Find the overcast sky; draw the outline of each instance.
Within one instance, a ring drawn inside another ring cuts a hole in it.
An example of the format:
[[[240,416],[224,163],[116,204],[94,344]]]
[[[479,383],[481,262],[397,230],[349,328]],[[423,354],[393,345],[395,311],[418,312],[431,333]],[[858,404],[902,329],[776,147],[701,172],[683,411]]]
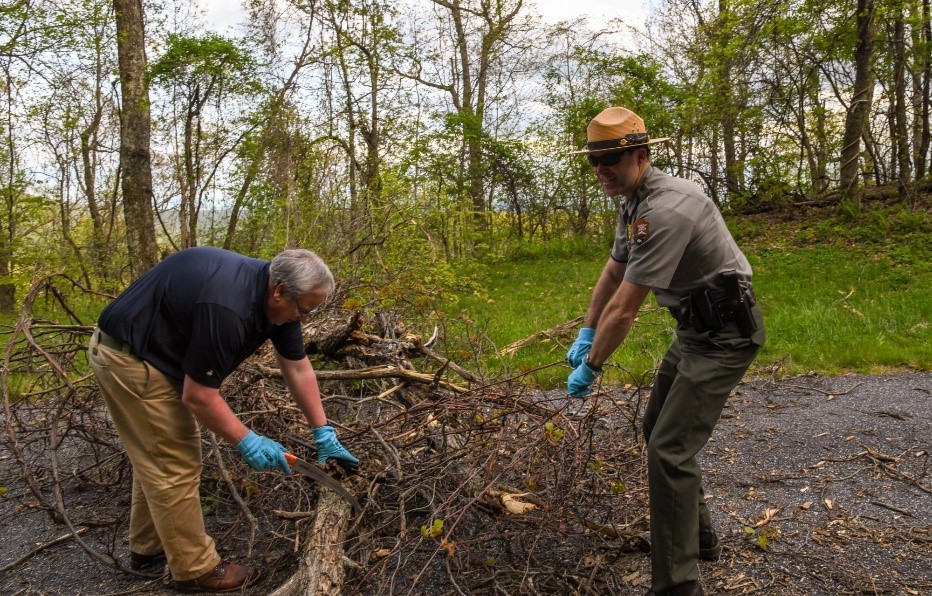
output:
[[[532,0],[546,21],[553,22],[588,16],[595,25],[615,18],[623,18],[627,24],[642,28],[650,0]],[[207,19],[216,29],[221,30],[228,26],[235,25],[242,17],[240,2],[228,0],[206,0],[207,10]]]

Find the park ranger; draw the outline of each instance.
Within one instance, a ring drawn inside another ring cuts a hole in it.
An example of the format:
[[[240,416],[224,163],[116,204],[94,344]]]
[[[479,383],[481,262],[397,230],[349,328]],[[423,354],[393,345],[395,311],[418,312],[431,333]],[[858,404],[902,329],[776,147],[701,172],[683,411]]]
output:
[[[569,394],[577,398],[590,394],[605,362],[626,337],[648,292],[653,291],[659,306],[668,307],[677,324],[675,337],[657,372],[643,422],[648,455],[652,573],[651,595],[702,595],[697,559],[716,560],[721,551],[703,495],[700,470],[695,456],[707,442],[728,397],[754,359],[765,337],[761,316],[751,285],[752,271],[748,261],[735,242],[715,204],[694,183],[665,174],[651,165],[649,146],[669,139],[650,137],[641,118],[624,107],[611,107],[598,114],[587,127],[587,146],[579,152],[586,155],[606,195],[623,197],[613,249],[592,293],[583,328],[566,356],[573,370],[568,379]]]

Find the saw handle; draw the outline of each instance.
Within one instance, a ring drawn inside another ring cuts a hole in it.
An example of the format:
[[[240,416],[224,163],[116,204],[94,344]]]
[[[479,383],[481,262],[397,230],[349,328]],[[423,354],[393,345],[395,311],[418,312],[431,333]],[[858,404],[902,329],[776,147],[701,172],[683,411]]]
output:
[[[294,466],[294,465],[298,458],[294,455],[290,453],[284,451],[284,455],[289,465],[290,466]]]

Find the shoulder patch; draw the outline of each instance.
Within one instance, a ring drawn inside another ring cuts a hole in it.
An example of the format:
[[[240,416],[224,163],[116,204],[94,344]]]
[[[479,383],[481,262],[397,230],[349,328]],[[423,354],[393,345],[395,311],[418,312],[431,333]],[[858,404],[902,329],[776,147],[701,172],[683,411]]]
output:
[[[633,226],[633,231],[629,231],[629,237],[633,236],[634,243],[639,245],[645,242],[649,236],[649,224],[647,220],[641,217],[640,219],[636,220]]]

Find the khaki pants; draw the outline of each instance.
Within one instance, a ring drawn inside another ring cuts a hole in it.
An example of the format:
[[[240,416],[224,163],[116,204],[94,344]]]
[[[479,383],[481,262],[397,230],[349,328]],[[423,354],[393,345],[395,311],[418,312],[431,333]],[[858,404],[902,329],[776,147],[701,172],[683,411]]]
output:
[[[648,478],[649,482],[652,576],[652,589],[659,592],[698,578],[699,530],[711,527],[710,515],[704,499],[700,469],[695,457],[708,441],[730,393],[741,379],[760,348],[754,341],[741,337],[735,325],[730,325],[712,339],[706,334],[687,329],[677,329],[677,336],[660,365],[645,413],[643,428],[648,447]],[[763,342],[763,332],[755,341]]]
[[[130,550],[139,554],[155,554],[164,550],[174,580],[186,580],[196,578],[212,570],[220,561],[214,542],[205,532],[199,494],[201,466],[201,444],[198,422],[181,402],[181,386],[145,362],[124,351],[120,352],[98,343],[98,331],[94,331],[89,344],[88,358],[113,420],[133,467],[133,487],[129,537]]]

